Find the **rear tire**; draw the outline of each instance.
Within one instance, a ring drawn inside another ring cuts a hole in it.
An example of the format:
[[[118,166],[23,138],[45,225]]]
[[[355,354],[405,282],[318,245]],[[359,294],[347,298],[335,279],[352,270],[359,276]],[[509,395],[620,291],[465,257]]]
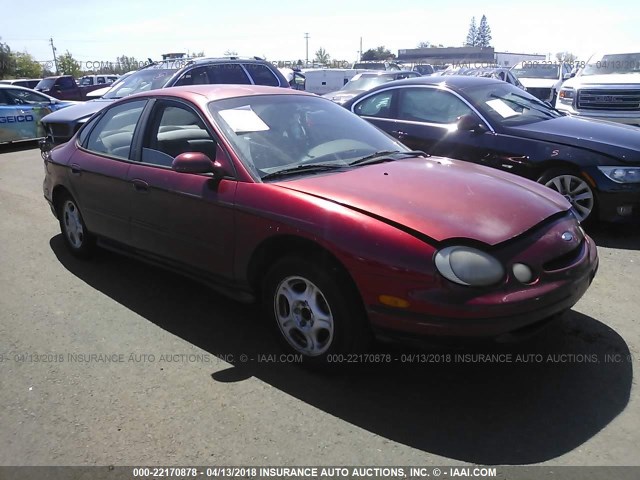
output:
[[[93,252],[95,245],[95,239],[87,229],[79,209],[76,202],[69,194],[65,194],[58,202],[58,215],[61,231],[67,247],[74,256],[81,258],[88,258]]]
[[[562,195],[571,203],[573,212],[581,223],[588,223],[594,221],[596,217],[596,197],[595,193],[587,181],[576,172],[566,169],[552,169],[543,173],[538,182],[556,191]]]
[[[289,352],[301,355],[306,366],[323,367],[340,362],[340,357],[335,355],[365,351],[369,345],[372,338],[363,308],[354,287],[345,279],[346,275],[340,267],[332,264],[324,265],[299,256],[288,256],[277,261],[269,270],[263,281],[262,300],[264,312],[283,347]]]

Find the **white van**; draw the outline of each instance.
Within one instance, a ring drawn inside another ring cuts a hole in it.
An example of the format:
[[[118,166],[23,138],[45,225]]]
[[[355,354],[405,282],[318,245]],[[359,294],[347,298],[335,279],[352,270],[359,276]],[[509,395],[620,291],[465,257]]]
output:
[[[305,77],[305,91],[321,95],[341,89],[351,78],[362,70],[352,69],[346,69],[330,68],[328,69],[302,69],[301,71]]]

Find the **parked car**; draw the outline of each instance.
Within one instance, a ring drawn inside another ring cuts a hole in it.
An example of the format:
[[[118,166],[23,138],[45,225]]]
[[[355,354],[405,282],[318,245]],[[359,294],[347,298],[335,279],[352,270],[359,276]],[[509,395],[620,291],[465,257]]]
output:
[[[413,66],[412,70],[417,72],[425,76],[435,73],[435,71],[434,67],[430,64],[418,64]]]
[[[338,355],[364,349],[372,331],[419,335],[493,336],[533,329],[572,306],[586,291],[599,266],[595,244],[581,229],[566,200],[556,192],[528,180],[480,166],[414,152],[340,106],[310,93],[264,86],[194,86],[148,91],[109,105],[84,125],[71,141],[53,150],[45,163],[44,195],[59,222],[66,246],[76,256],[88,256],[95,243],[199,278],[226,294],[246,301],[261,300],[268,321],[285,346],[312,364],[341,360]]]
[[[32,89],[39,83],[41,79],[3,79],[5,80],[0,80],[0,84],[6,84],[23,87],[27,88]]]
[[[567,113],[585,118],[592,118],[613,121],[633,125],[640,126],[640,53],[609,53],[593,55],[577,73],[574,78],[568,80],[563,84],[556,102],[556,108]]]
[[[169,59],[147,65],[116,84],[100,98],[67,110],[64,114],[51,114],[42,120],[48,132],[47,141],[42,143],[41,147],[45,153],[54,145],[68,141],[80,127],[85,122],[95,113],[119,99],[135,93],[161,88],[184,85],[209,84],[256,84],[289,88],[288,82],[275,66],[268,62],[258,58],[223,57],[225,58]]]
[[[374,72],[366,72],[357,74],[339,90],[324,94],[323,97],[327,98],[339,104],[342,104],[361,93],[379,85],[395,80],[418,77],[422,76],[418,72],[412,71],[378,71]]]
[[[97,75],[86,75],[80,78],[77,84],[82,87],[85,86],[92,86],[99,85],[103,86],[111,84],[116,81],[120,77],[117,75]]]
[[[518,78],[513,75],[509,69],[498,67],[485,67],[483,68],[478,68],[468,69],[461,72],[459,74],[470,76],[493,78],[504,81],[526,91],[526,87],[520,82]]]
[[[570,201],[578,220],[637,221],[640,217],[640,129],[608,122],[597,122],[562,114],[528,93],[512,85],[492,79],[463,76],[425,77],[389,83],[378,87],[347,102],[344,106],[400,140],[411,148],[489,166],[534,180],[558,191]]]
[[[104,85],[82,86],[77,84],[73,76],[69,75],[64,75],[62,76],[53,76],[42,79],[34,88],[35,90],[59,99],[64,100],[82,101],[86,99],[86,94],[91,91],[102,87]]]
[[[511,68],[511,72],[520,80],[530,94],[541,100],[546,101],[554,105],[558,93],[563,82],[571,77],[571,65],[567,63],[548,62],[542,61],[523,61]]]
[[[0,143],[4,143],[37,139],[45,136],[45,131],[41,123],[41,118],[51,112],[73,105],[76,102],[64,102],[24,87],[4,84],[0,84]]]

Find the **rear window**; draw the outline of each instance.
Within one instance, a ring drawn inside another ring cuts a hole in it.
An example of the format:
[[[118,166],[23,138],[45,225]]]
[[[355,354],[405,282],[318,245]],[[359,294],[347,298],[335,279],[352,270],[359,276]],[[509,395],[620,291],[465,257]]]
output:
[[[252,78],[255,84],[259,85],[274,86],[280,86],[280,82],[269,67],[261,64],[255,64],[252,63],[248,64],[243,65]]]

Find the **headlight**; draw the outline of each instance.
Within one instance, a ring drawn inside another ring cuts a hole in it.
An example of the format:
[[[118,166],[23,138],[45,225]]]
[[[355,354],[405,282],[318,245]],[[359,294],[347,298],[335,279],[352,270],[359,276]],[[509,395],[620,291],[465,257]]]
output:
[[[501,280],[504,276],[504,268],[498,260],[491,256],[479,250],[473,248],[461,246],[447,247],[437,252],[435,256],[435,265],[439,272],[446,278],[451,281],[462,285],[471,286],[486,286],[495,284]]]
[[[572,103],[574,96],[574,90],[571,88],[562,88],[559,93],[559,98],[562,103],[568,103],[568,104]]]
[[[640,183],[640,167],[626,167],[608,166],[598,167],[598,168],[603,174],[611,180],[618,183]]]

